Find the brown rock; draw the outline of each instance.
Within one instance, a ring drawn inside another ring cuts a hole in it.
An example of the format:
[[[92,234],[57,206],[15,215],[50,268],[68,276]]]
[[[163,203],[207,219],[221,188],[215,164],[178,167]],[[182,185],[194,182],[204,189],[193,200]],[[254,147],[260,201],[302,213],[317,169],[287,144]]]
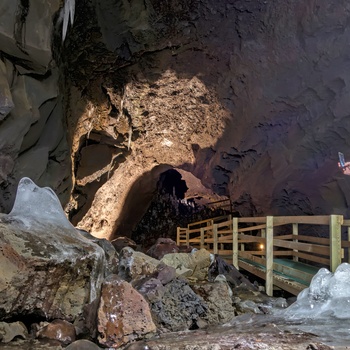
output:
[[[71,343],[75,341],[76,337],[75,327],[70,323],[64,320],[56,319],[50,323],[39,330],[36,334],[37,338],[45,338],[55,340],[59,340],[62,344],[66,345]]]
[[[117,275],[110,275],[104,282],[102,288],[100,304],[98,311],[98,330],[99,334],[98,339],[99,343],[103,346],[117,348],[134,340],[140,339],[147,334],[155,331],[156,327],[153,322],[148,304],[142,295],[138,292],[127,282],[122,280]]]
[[[10,214],[0,216],[0,265],[2,269],[0,276],[0,313],[1,317],[33,316],[51,319],[59,318],[73,321],[82,315],[84,305],[98,298],[105,264],[105,254],[100,247],[81,236],[68,221],[57,198],[52,190],[38,187],[26,177],[20,181],[15,204]]]
[[[230,288],[226,282],[219,282],[211,283],[198,283],[191,286],[195,293],[203,298],[207,306],[207,321],[209,325],[216,325],[225,323],[231,320],[235,315],[235,309],[232,304],[231,293]]]
[[[163,258],[165,254],[175,253],[179,252],[179,248],[176,244],[176,242],[169,238],[158,238],[155,244],[148,250],[146,254],[150,256],[159,260]]]
[[[134,241],[127,237],[119,237],[117,238],[112,240],[111,242],[114,247],[118,253],[125,247],[130,247],[135,250],[136,248],[136,244]]]

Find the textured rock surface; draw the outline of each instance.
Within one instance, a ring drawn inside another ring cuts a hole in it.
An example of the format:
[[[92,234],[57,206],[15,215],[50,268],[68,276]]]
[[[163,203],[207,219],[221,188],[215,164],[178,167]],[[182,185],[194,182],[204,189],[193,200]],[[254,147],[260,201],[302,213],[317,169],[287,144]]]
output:
[[[164,256],[161,260],[164,264],[171,266],[175,268],[177,273],[191,279],[203,281],[208,279],[208,270],[211,263],[211,256],[209,252],[205,249],[201,249],[192,253],[186,253],[168,254]]]
[[[70,323],[64,320],[56,319],[50,323],[45,325],[41,328],[40,328],[36,334],[36,338],[42,339],[46,339],[57,340],[64,345],[68,345],[76,340],[76,336],[75,327]]]
[[[14,200],[17,184],[22,177],[27,176],[31,178],[40,185],[50,186],[56,191],[63,203],[69,201],[71,182],[71,166],[70,153],[66,137],[66,130],[63,125],[63,107],[58,85],[58,69],[52,60],[52,32],[54,28],[54,17],[60,6],[60,1],[56,0],[23,1],[19,2],[6,0],[0,4],[0,91],[0,160],[1,164],[0,175],[0,212],[9,212]]]
[[[156,326],[153,322],[148,304],[142,295],[138,292],[127,282],[122,280],[116,275],[110,275],[104,282],[102,287],[100,303],[98,311],[98,316],[97,325],[99,334],[98,339],[100,344],[107,347],[117,348],[134,340],[140,339],[156,330]]]
[[[105,259],[103,249],[81,236],[77,231],[67,220],[56,196],[51,189],[39,188],[28,179],[22,179],[19,185],[15,204],[10,214],[0,216],[0,262],[2,269],[0,276],[0,318],[5,319],[17,317],[36,317],[40,319],[50,319],[59,318],[71,321],[77,320],[82,315],[84,306],[99,297],[100,288],[104,271]]]
[[[349,178],[344,178],[336,164],[339,149],[350,157],[349,130],[349,43],[350,33],[348,20],[350,6],[347,0],[248,1],[182,0],[176,3],[157,0],[125,2],[83,0],[76,3],[75,20],[63,46],[61,39],[56,37],[61,28],[57,20],[60,0],[17,2],[4,0],[0,13],[0,89],[0,211],[8,212],[13,201],[16,184],[23,175],[32,177],[41,185],[49,185],[57,192],[64,203],[68,203],[72,182],[74,187],[67,211],[74,223],[100,237],[129,236],[146,211],[161,173],[175,166],[193,174],[209,192],[231,196],[235,212],[243,216],[273,214],[322,214],[337,213],[349,216]],[[55,51],[55,57],[61,69],[64,104],[58,97],[58,75],[52,60],[51,43]],[[70,164],[70,155],[73,160],[73,170]]]

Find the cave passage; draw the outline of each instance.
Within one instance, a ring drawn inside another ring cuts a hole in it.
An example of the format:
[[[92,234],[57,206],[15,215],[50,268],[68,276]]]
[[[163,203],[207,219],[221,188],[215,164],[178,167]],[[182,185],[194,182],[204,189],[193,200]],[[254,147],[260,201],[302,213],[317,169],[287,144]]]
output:
[[[159,180],[157,185],[159,192],[165,194],[169,194],[178,199],[185,199],[185,194],[189,188],[187,186],[185,180],[182,180],[182,176],[179,172],[174,169],[170,169],[159,175]]]

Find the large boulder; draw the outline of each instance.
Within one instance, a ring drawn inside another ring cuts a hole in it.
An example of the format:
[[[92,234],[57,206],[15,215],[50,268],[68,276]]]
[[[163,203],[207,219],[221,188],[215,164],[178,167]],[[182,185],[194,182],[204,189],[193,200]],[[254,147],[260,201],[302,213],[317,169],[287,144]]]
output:
[[[155,331],[156,327],[153,322],[149,306],[144,297],[127,282],[123,280],[116,275],[110,275],[103,284],[100,303],[98,311],[98,330],[99,334],[98,339],[99,343],[103,346],[117,348],[133,340],[140,339],[144,336]]]
[[[180,275],[195,280],[208,280],[208,271],[212,261],[212,256],[206,249],[201,249],[190,253],[167,254],[160,260],[165,264],[172,267],[176,268],[176,272]]]
[[[12,319],[33,316],[37,319],[48,320],[58,318],[70,321],[78,320],[83,313],[83,306],[99,298],[101,284],[104,272],[105,256],[102,249],[79,234],[66,218],[58,199],[53,191],[48,188],[39,188],[28,178],[23,178],[19,184],[14,206],[10,214],[0,216],[0,265],[2,269],[0,276],[0,320]]]

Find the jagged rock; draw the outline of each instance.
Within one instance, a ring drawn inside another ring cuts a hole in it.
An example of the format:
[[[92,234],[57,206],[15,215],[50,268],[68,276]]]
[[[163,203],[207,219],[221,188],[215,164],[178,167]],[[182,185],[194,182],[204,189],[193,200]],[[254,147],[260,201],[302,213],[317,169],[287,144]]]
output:
[[[102,249],[79,234],[66,218],[57,197],[51,189],[37,187],[29,178],[24,178],[19,183],[16,200],[11,213],[0,217],[0,263],[3,268],[0,278],[0,319],[14,318],[18,316],[33,316],[43,320],[59,318],[71,321],[78,319],[82,314],[84,305],[90,303],[99,297],[101,283],[104,272],[105,257]]]
[[[195,293],[184,279],[177,277],[164,286],[157,280],[149,279],[144,286],[139,287],[141,292],[145,293],[145,295],[149,302],[153,317],[158,327],[173,331],[183,330],[207,326],[207,313],[208,309],[204,300]]]
[[[129,247],[135,250],[137,245],[136,244],[134,241],[127,237],[117,237],[111,241],[112,244],[118,253],[125,247]]]
[[[84,230],[78,229],[79,233],[80,233],[85,237],[98,245],[104,250],[106,259],[105,274],[106,277],[110,274],[117,274],[118,272],[118,265],[119,257],[117,252],[113,244],[107,240],[103,239],[97,238],[86,231]]]
[[[160,261],[164,263],[175,268],[177,273],[187,278],[198,280],[208,280],[208,269],[211,263],[211,256],[209,252],[204,249],[201,249],[192,253],[186,253],[168,254],[164,256]]]
[[[131,341],[139,339],[156,330],[156,326],[153,322],[148,304],[142,295],[138,292],[127,282],[121,279],[116,275],[109,275],[103,283],[100,302],[98,313],[98,331],[99,333],[98,340],[101,345],[108,347],[117,348]]]
[[[143,276],[148,276],[154,273],[157,269],[158,263],[159,265],[159,260],[153,258],[141,252],[134,251],[131,247],[126,247],[121,250],[119,258],[118,275],[125,280],[130,281],[136,278],[140,278]]]
[[[13,323],[0,322],[0,342],[5,343],[7,343],[11,341],[16,337],[20,337],[24,339],[28,338],[28,332],[26,326],[21,322],[11,322]]]
[[[157,239],[156,243],[146,252],[146,254],[154,258],[159,260],[163,258],[166,254],[174,253],[178,253],[179,252],[179,248],[176,244],[176,242],[169,238],[162,238],[162,237]]]
[[[280,308],[282,309],[288,306],[286,299],[279,297],[277,298],[268,296],[264,293],[258,290],[254,290],[245,284],[240,285],[232,290],[233,294],[233,303],[236,309],[239,314],[249,313],[262,314],[268,314],[272,312],[272,308]]]
[[[212,283],[206,282],[208,283],[199,283],[191,284],[191,287],[197,295],[201,296],[204,300],[207,306],[207,317],[206,319],[209,325],[216,325],[225,323],[229,321],[236,315],[235,310],[233,306],[231,295],[232,291],[230,289],[229,285],[225,282],[218,282]]]
[[[257,286],[253,284],[241,273],[232,265],[227,263],[225,260],[216,254],[214,260],[211,265],[208,272],[208,276],[209,280],[213,281],[218,275],[223,275],[232,288],[239,286],[243,284],[243,288],[254,291],[258,290]]]
[[[38,330],[35,337],[40,338],[56,340],[60,341],[62,344],[67,345],[75,341],[76,337],[75,327],[70,323],[64,320],[56,319],[50,323],[43,325],[43,327]]]
[[[23,61],[25,68],[22,73],[33,71],[41,74],[45,74],[52,58],[51,44],[53,25],[52,18],[60,6],[60,1],[56,0],[50,0],[49,3],[45,0],[34,1],[20,3],[9,1],[5,2],[0,15],[0,46],[5,53],[13,57],[16,57],[18,62]]]

